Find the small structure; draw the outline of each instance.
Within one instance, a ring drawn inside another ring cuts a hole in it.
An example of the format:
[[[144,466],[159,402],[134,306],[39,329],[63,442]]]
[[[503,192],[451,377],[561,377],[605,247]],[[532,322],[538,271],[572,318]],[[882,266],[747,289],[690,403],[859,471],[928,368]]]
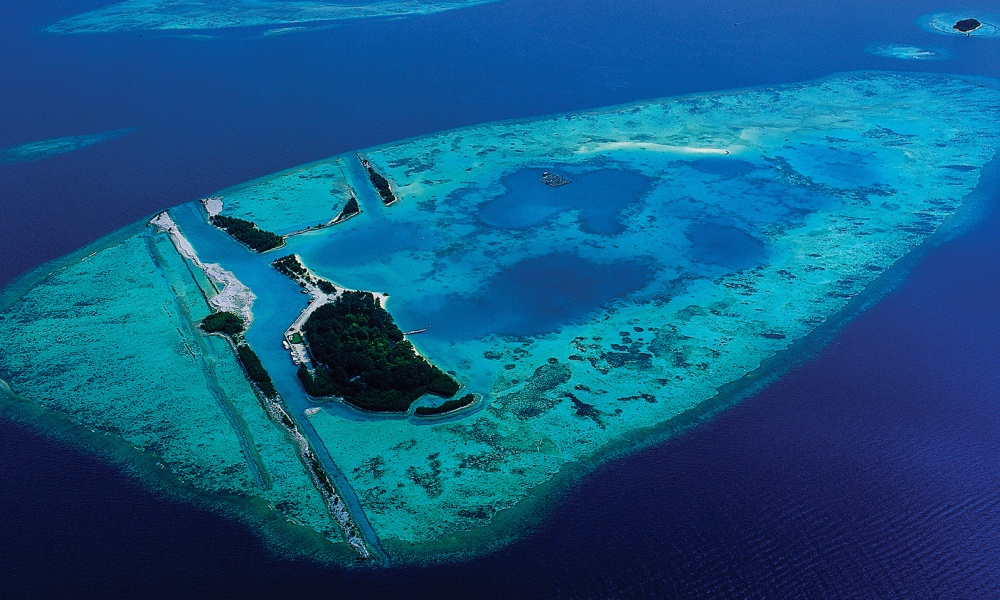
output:
[[[571,181],[554,173],[546,172],[541,175],[541,181],[548,186],[557,188],[571,183]]]

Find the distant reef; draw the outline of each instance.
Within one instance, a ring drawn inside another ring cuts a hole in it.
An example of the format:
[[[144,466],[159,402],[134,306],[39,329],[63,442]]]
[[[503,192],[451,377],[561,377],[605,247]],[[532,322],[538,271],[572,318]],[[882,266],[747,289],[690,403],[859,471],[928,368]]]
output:
[[[27,162],[38,160],[78,150],[121,137],[135,130],[131,128],[127,128],[94,134],[56,138],[36,141],[0,149],[0,164]]]
[[[946,50],[935,48],[927,48],[909,45],[895,44],[874,44],[869,46],[864,50],[871,54],[888,58],[893,58],[901,60],[916,61],[936,61],[951,59],[951,54]]]
[[[211,2],[193,2],[186,0],[127,0],[64,19],[48,27],[47,32],[63,34],[75,34],[154,30],[207,30],[244,27],[276,27],[272,34],[280,34],[308,30],[305,25],[357,19],[418,16],[500,1],[496,0],[432,0],[417,2],[402,0],[393,0],[348,4],[303,0],[218,0]]]

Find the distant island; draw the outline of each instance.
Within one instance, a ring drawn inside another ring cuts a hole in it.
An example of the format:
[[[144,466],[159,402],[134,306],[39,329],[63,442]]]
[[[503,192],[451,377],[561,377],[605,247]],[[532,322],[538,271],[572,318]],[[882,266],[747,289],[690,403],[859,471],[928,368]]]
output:
[[[79,150],[124,136],[135,130],[131,128],[127,128],[94,134],[56,138],[30,142],[15,146],[0,149],[0,164],[29,162]]]
[[[968,18],[955,22],[954,29],[962,33],[969,33],[982,27],[982,23],[974,18]]]
[[[423,0],[416,2],[405,0],[372,0],[347,4],[316,0],[215,0],[211,2],[194,2],[179,0],[123,0],[80,14],[66,18],[46,28],[47,32],[59,34],[85,34],[133,31],[205,31],[241,27],[272,27],[262,36],[309,30],[309,26],[329,27],[333,23],[357,19],[400,18],[432,14],[499,1],[495,0]]]
[[[934,33],[945,35],[960,35],[968,37],[985,38],[1000,36],[1000,30],[995,24],[1000,21],[1000,15],[985,12],[972,16],[967,13],[952,12],[948,11],[928,14],[921,16],[917,21],[924,29]]]

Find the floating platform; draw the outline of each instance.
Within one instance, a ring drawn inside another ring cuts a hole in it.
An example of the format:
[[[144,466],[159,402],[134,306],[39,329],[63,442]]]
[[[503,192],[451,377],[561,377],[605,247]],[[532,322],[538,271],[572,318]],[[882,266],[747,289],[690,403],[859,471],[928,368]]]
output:
[[[551,187],[557,188],[571,183],[571,181],[554,173],[545,171],[541,177],[541,182]]]

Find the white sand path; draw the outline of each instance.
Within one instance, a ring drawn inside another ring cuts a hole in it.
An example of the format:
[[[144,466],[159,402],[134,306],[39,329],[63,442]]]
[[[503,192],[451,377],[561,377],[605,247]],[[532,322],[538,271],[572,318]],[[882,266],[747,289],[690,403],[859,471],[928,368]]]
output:
[[[203,263],[193,247],[167,212],[163,212],[150,220],[150,224],[156,226],[160,231],[168,234],[178,252],[202,270],[206,275],[220,290],[216,295],[209,299],[209,303],[216,311],[231,312],[240,315],[247,327],[253,322],[252,304],[257,298],[250,289],[236,278],[235,274],[224,269],[218,263]]]

